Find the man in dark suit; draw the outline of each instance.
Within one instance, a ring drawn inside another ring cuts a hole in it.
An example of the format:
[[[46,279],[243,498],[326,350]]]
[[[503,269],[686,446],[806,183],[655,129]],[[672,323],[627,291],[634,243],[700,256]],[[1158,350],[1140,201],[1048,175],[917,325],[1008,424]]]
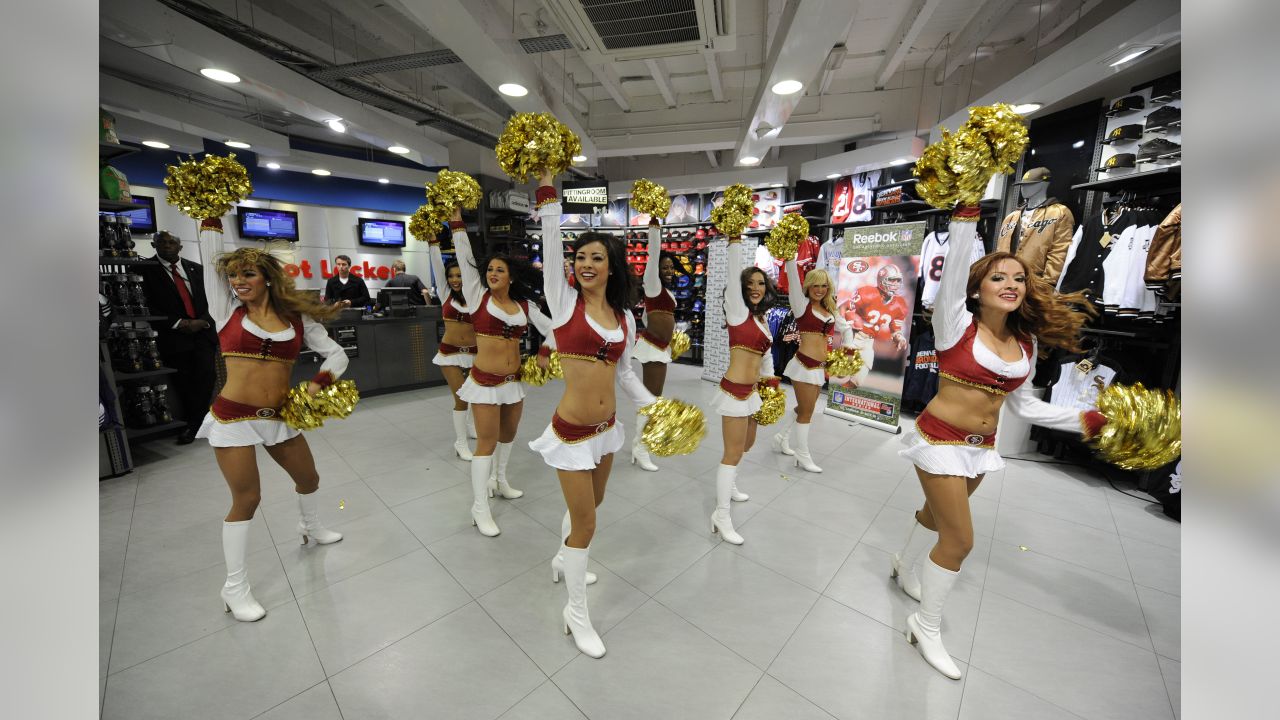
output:
[[[202,265],[180,257],[181,239],[171,233],[161,230],[151,242],[156,251],[155,265],[147,268],[144,274],[145,290],[151,313],[165,318],[151,323],[158,334],[157,343],[164,365],[177,370],[173,383],[184,411],[187,426],[177,439],[178,444],[192,443],[210,405],[216,378],[215,368],[218,339],[205,292]]]
[[[412,305],[427,305],[429,298],[429,291],[418,276],[408,273],[405,261],[399,258],[393,262],[392,268],[394,275],[386,282],[385,287],[390,288],[409,288],[408,303]]]
[[[350,273],[351,259],[346,255],[336,255],[334,265],[337,273],[327,281],[324,295],[325,301],[332,304],[339,303],[344,307],[351,307],[362,308],[370,303],[370,295],[364,280],[360,277]]]

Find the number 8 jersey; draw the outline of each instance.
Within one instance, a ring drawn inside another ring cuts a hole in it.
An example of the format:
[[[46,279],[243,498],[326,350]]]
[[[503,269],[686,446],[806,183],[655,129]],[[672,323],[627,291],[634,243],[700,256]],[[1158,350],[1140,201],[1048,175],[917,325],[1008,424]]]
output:
[[[923,307],[932,309],[937,294],[943,269],[950,246],[948,232],[931,232],[926,236],[921,249],[921,298]],[[971,265],[983,256],[983,245],[975,241],[969,263]]]

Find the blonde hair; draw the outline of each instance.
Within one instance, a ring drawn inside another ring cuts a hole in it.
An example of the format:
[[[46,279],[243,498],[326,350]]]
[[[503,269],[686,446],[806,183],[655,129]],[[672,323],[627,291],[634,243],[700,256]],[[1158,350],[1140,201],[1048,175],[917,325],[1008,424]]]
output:
[[[818,284],[827,284],[828,292],[819,304],[827,314],[834,317],[837,312],[837,306],[835,300],[835,289],[826,270],[814,269],[807,273],[803,282],[803,290],[807,299],[811,286]]]
[[[291,320],[306,315],[318,321],[331,319],[339,313],[338,308],[325,304],[314,296],[297,289],[293,279],[285,271],[282,261],[266,250],[253,247],[244,247],[220,255],[215,262],[215,270],[225,278],[232,272],[252,267],[262,273],[268,282],[268,301],[276,314],[282,318]]]

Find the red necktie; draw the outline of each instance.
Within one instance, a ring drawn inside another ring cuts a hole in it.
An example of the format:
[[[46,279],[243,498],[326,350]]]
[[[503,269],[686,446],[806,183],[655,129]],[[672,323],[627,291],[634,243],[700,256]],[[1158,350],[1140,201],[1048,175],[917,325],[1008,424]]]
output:
[[[174,281],[188,317],[191,318],[196,318],[196,313],[192,299],[183,277],[178,272],[176,263],[171,263],[171,269],[172,277]]]

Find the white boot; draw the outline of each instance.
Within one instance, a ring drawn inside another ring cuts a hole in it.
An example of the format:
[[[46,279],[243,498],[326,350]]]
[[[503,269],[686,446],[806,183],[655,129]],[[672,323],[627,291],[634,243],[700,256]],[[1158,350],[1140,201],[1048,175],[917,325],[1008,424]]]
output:
[[[941,614],[947,598],[958,576],[958,571],[951,571],[939,566],[930,559],[926,559],[922,564],[921,582],[922,597],[919,609],[908,617],[906,635],[909,642],[916,645],[926,661],[946,677],[956,680],[961,679],[961,673],[943,645],[940,632]]]
[[[467,423],[470,413],[466,410],[454,410],[452,415],[455,434],[455,441],[453,446],[457,457],[463,460],[470,461],[473,457],[467,438]]]
[[[743,537],[734,529],[730,512],[731,495],[737,468],[733,466],[722,464],[718,467],[716,481],[716,509],[711,516],[711,534],[718,532],[725,541],[737,545],[745,543]]]
[[[251,622],[259,620],[266,615],[266,610],[253,598],[245,567],[245,557],[251,520],[233,522],[224,522],[222,537],[224,555],[227,571],[227,578],[221,592],[226,612],[230,612],[238,621]]]
[[[606,651],[604,644],[592,626],[588,613],[585,578],[589,549],[562,546],[562,553],[564,557],[564,572],[569,601],[562,612],[565,634],[572,634],[575,643],[581,652],[593,658],[603,657]]]
[[[736,472],[731,485],[730,499],[734,502],[745,502],[750,499],[750,495],[739,490],[736,484]]]
[[[323,545],[335,543],[343,539],[342,534],[325,528],[318,519],[317,504],[315,493],[303,495],[297,494],[300,516],[298,531],[301,537],[301,544],[306,545],[309,538],[314,539],[317,545]]]
[[[469,407],[466,417],[466,426],[468,439],[478,439],[478,434],[476,430],[473,413]]]
[[[496,446],[496,462],[488,480],[488,496],[491,498],[500,493],[504,499],[516,499],[523,496],[525,492],[513,488],[509,485],[506,475],[507,466],[513,446],[513,442],[504,443],[499,441]]]
[[[927,529],[913,518],[911,529],[902,550],[891,557],[891,572],[890,577],[895,579],[899,587],[912,599],[919,601],[921,596],[920,580],[916,570],[921,554],[929,551],[936,543],[936,533]]]
[[[562,520],[561,533],[561,543],[558,550],[551,563],[552,575],[553,583],[558,583],[564,571],[564,557],[563,550],[565,546],[564,543],[571,531],[571,522],[569,513],[567,509]],[[596,583],[598,579],[596,574],[588,570],[585,575],[587,585],[591,585]]]
[[[644,426],[648,416],[637,413],[636,428],[631,453],[631,460],[632,464],[637,465],[643,470],[651,472],[656,472],[659,468],[653,463],[648,449],[641,439]]]
[[[823,469],[815,464],[809,450],[808,439],[811,426],[807,423],[798,423],[794,426],[795,442],[794,451],[796,466],[812,473],[822,473]]]
[[[784,417],[780,421],[780,431],[773,436],[772,441],[772,449],[776,452],[789,456],[795,455],[795,451],[791,448],[790,443],[791,422],[794,416],[790,413],[784,413]]]
[[[489,505],[487,487],[490,470],[493,465],[494,457],[490,456],[475,456],[471,463],[471,482],[473,491],[472,524],[477,527],[481,534],[490,537],[500,535],[500,530],[493,519]]]

